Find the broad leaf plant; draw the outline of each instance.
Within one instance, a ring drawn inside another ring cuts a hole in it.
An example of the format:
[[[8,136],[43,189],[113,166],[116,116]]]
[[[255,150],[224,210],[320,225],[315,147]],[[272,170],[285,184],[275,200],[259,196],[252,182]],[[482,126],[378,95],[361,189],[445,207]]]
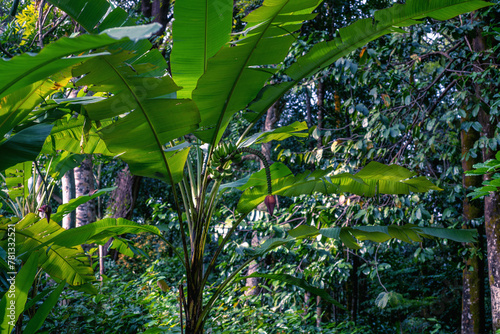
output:
[[[359,248],[358,240],[386,241],[393,238],[410,242],[433,236],[464,242],[473,241],[475,232],[413,226],[345,227],[318,228],[303,225],[289,231],[287,238],[268,238],[258,247],[248,252],[246,261],[218,285],[208,300],[203,298],[208,279],[227,243],[250,212],[264,201],[271,215],[277,196],[347,193],[368,196],[440,190],[428,180],[402,167],[372,162],[355,174],[338,173],[333,169],[309,171],[294,175],[285,165],[267,162],[257,149],[259,144],[295,136],[307,136],[307,127],[301,123],[263,133],[252,133],[252,129],[269,107],[294,86],[324,69],[345,55],[386,34],[405,33],[404,28],[419,23],[426,18],[444,20],[491,5],[485,1],[461,0],[409,1],[375,13],[373,18],[363,19],[339,30],[332,40],[318,43],[287,67],[284,62],[303,23],[315,17],[314,11],[321,0],[265,0],[262,6],[246,16],[244,31],[232,32],[233,0],[177,0],[174,7],[173,46],[169,64],[146,38],[159,29],[159,24],[137,26],[121,8],[112,9],[106,0],[47,0],[69,15],[89,33],[72,38],[62,38],[48,45],[37,55],[22,55],[0,62],[0,170],[28,168],[40,153],[51,154],[61,151],[117,156],[128,164],[132,173],[164,181],[172,186],[182,249],[174,249],[184,266],[186,285],[180,287],[180,305],[185,321],[185,333],[203,333],[205,322],[213,305],[222,292],[252,260],[279,246],[292,243],[299,239],[321,236],[340,240],[349,248]],[[17,275],[20,280],[33,281],[37,268],[43,268],[58,284],[30,329],[36,331],[65,285],[83,286],[95,279],[79,244],[96,242],[102,244],[111,237],[125,233],[147,232],[161,234],[156,227],[139,225],[123,219],[106,219],[72,230],[63,230],[57,223],[71,208],[62,208],[48,221],[32,213],[13,219],[1,218],[0,246],[5,249],[9,223],[16,226],[16,244],[23,266]],[[214,215],[223,190],[236,186],[243,192],[236,208],[236,219],[212,255],[206,251]],[[248,153],[257,154],[266,168],[238,182],[222,184],[233,163]],[[236,142],[228,142],[224,134],[235,115],[243,110],[250,124]],[[320,296],[323,292],[290,275],[261,276],[298,285]],[[54,92],[84,87],[93,93],[69,99],[52,99]],[[27,290],[17,295],[16,320],[23,311]],[[8,297],[6,293],[0,303],[0,312],[7,314]],[[4,322],[1,328],[9,330],[8,323]],[[278,72],[281,80],[273,80]]]

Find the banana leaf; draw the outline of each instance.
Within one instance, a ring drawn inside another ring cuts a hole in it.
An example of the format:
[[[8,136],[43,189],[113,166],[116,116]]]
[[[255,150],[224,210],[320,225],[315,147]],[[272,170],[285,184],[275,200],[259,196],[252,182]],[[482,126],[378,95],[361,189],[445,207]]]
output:
[[[197,87],[193,92],[193,99],[198,106],[201,114],[201,129],[195,132],[196,136],[205,142],[215,144],[219,141],[231,118],[237,111],[244,109],[247,104],[255,98],[262,87],[266,82],[277,70],[276,65],[281,63],[288,53],[289,48],[295,40],[293,33],[299,29],[305,20],[314,18],[315,14],[310,14],[321,1],[315,0],[283,0],[279,1],[264,1],[263,5],[248,15],[245,19],[247,25],[239,40],[224,47],[213,57],[208,60],[206,72],[200,79]]]
[[[374,12],[373,18],[359,20],[348,26],[340,29],[333,40],[318,43],[283,72],[287,77],[287,81],[266,86],[258,93],[258,97],[250,104],[249,109],[256,113],[253,119],[259,119],[273,103],[303,79],[311,76],[326,68],[342,57],[376,39],[384,35],[392,33],[407,33],[402,28],[420,23],[427,17],[439,20],[447,20],[459,15],[493,5],[494,4],[485,1],[469,0],[435,0],[431,1],[409,0],[404,4],[396,4],[392,7]]]
[[[412,192],[426,192],[430,190],[442,190],[424,177],[415,177],[416,174],[403,167],[395,165],[386,165],[376,162],[371,162],[357,173],[353,175],[348,173],[332,174],[332,169],[309,171],[296,175],[292,174],[272,180],[272,186],[273,194],[290,197],[302,195],[310,195],[316,193],[328,194],[339,193],[350,193],[370,197],[380,194],[408,194]],[[238,203],[237,210],[241,213],[246,213],[252,210],[265,199],[267,192],[267,186],[264,171],[259,171],[255,178],[250,178],[251,182],[238,188],[244,191]]]

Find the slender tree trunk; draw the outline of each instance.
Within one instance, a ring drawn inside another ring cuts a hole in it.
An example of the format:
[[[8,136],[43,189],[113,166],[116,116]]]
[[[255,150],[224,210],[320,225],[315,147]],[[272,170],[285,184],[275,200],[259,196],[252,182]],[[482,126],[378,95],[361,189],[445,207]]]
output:
[[[273,129],[275,124],[280,118],[280,111],[276,102],[268,109],[265,122],[262,131],[268,131]],[[260,294],[260,289],[258,288],[259,278],[255,277],[246,279],[246,285],[247,289],[245,292],[245,296],[256,295]],[[263,143],[261,147],[262,154],[264,155],[267,161],[271,161],[271,143]],[[260,264],[255,260],[250,263],[247,272],[248,276],[258,271]],[[255,230],[252,234],[252,239],[251,243],[252,247],[257,247],[260,243],[260,238]],[[264,164],[261,160],[260,165],[261,169],[264,168]]]
[[[85,160],[83,160],[80,166],[75,168],[74,172],[75,182],[75,192],[77,197],[90,194],[94,192],[94,178],[92,170],[92,160],[89,155]],[[95,206],[94,201],[90,201],[86,203],[79,206],[76,211],[76,227],[83,226],[95,221]]]
[[[485,315],[483,275],[484,268],[484,264],[478,255],[473,255],[466,259],[465,267],[463,271],[461,331],[462,334],[479,334],[485,332]],[[465,172],[473,169],[472,166],[480,161],[479,157],[475,158],[471,157],[466,158],[468,154],[480,136],[480,133],[471,127],[469,131],[461,130],[461,137],[462,167],[464,172],[463,179],[463,185],[465,189],[481,186],[482,180],[481,176],[466,176]],[[472,221],[483,216],[483,211],[478,201],[471,201],[469,197],[464,197],[463,204],[463,217],[464,223],[463,228],[473,228]],[[480,241],[476,244],[467,244],[466,246],[475,254],[475,250],[480,249],[482,242]],[[466,118],[462,119],[462,122],[473,121],[472,116],[472,111],[468,109]]]
[[[309,292],[305,292],[304,297],[304,316],[305,314],[306,316],[310,309],[310,307],[311,293]]]
[[[151,0],[142,0],[141,3],[141,12],[143,15],[143,16],[148,18],[151,17],[152,13],[152,7]]]
[[[247,296],[255,296],[260,293],[260,289],[258,285],[260,280],[256,277],[246,278],[246,284],[247,289],[244,294]],[[249,265],[247,272],[248,276],[258,271],[260,264],[254,259]],[[260,238],[257,232],[255,230],[252,234],[252,238],[251,245],[253,247],[258,247],[260,243]]]
[[[500,329],[500,192],[493,192],[484,198],[484,208],[485,230],[487,245],[488,279],[491,295],[492,324],[494,333]],[[479,117],[481,123],[483,127],[483,135],[489,138],[493,138],[497,122],[492,122],[491,117],[484,110],[480,110]],[[483,150],[483,162],[494,158],[494,153],[487,146]],[[484,180],[490,179],[491,175],[485,175]]]
[[[321,298],[320,296],[316,296],[316,327],[320,328],[321,326],[322,307],[321,304]]]
[[[154,22],[158,22],[162,25],[162,29],[158,33],[158,34],[162,35],[166,28],[166,27],[170,20],[169,15],[168,17],[170,6],[170,0],[153,0],[152,6],[151,9],[151,15],[154,19]]]
[[[352,298],[351,305],[352,307],[350,316],[352,321],[355,322],[357,321],[358,305],[359,297],[358,280],[358,276],[359,260],[357,256],[353,256],[352,260],[353,268],[352,267],[350,279],[352,282]]]
[[[317,94],[318,100],[317,104],[318,108],[317,121],[317,130],[318,132],[317,147],[321,147],[322,145],[322,138],[323,138],[322,134],[324,115],[324,103],[325,91],[323,82],[319,81],[317,85]]]
[[[494,332],[500,329],[500,206],[500,192],[493,192],[484,198],[484,208],[485,230],[487,244],[488,278],[491,294],[492,327]],[[482,136],[488,138],[495,138],[495,130],[498,124],[498,120],[496,116],[490,115],[482,108],[479,109],[479,121],[482,126]],[[480,53],[485,50],[485,44],[481,29],[476,28],[476,36],[472,42],[474,51]],[[482,150],[483,162],[495,157],[495,152],[491,151],[487,144]],[[478,84],[474,83],[476,99],[480,100],[486,88]],[[488,180],[491,176],[486,174],[483,179]]]
[[[281,114],[280,107],[279,109],[278,103],[274,103],[268,110],[266,116],[266,117],[262,131],[269,131],[274,129],[275,124],[279,121]],[[265,156],[268,161],[271,161],[271,143],[263,143],[261,147],[262,154]],[[261,160],[260,164],[261,170],[265,166]]]
[[[111,192],[108,204],[107,211],[112,218],[125,218],[130,220],[132,217],[142,177],[133,175],[130,173],[128,165],[118,173],[115,184],[117,188]],[[99,246],[100,257],[99,266],[101,275],[105,274],[104,263],[104,259],[108,254],[108,249],[113,240],[112,238],[103,246]]]
[[[63,175],[61,180],[62,186],[62,195],[64,204],[69,202],[70,200],[75,198],[75,184],[74,171],[75,170],[71,169]],[[62,223],[62,227],[66,229],[75,228],[76,215],[75,211],[73,211],[64,217]]]
[[[305,94],[306,98],[305,103],[306,101],[306,121],[307,125],[309,128],[312,127],[312,116],[311,97],[309,91],[307,87],[305,87]]]
[[[491,296],[492,323],[494,332],[500,329],[500,194],[496,191],[485,198],[485,226],[487,242],[488,276],[488,281],[490,286]]]

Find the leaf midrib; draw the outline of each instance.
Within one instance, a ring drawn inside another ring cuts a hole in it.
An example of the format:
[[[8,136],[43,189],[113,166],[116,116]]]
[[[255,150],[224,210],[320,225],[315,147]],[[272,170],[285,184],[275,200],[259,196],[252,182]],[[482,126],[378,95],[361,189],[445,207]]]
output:
[[[249,61],[266,32],[279,14],[283,9],[291,0],[287,0],[275,14],[268,21],[267,27],[263,30],[246,58],[244,65],[240,69],[232,87],[230,91],[225,100],[223,108],[218,120],[212,140],[211,145],[213,148],[217,140],[219,130],[220,132],[220,127],[225,114],[226,114],[229,103],[236,87],[239,82],[244,71],[247,67]]]
[[[377,35],[377,31],[379,32],[387,29],[391,27],[399,27],[394,24],[387,24],[383,29],[377,30],[373,33],[366,36],[368,37],[351,44],[346,44],[342,41],[340,46],[345,45],[350,45],[344,49],[340,49],[340,47],[337,47],[326,55],[321,58],[327,58],[309,71],[305,74],[300,76],[300,77],[289,82],[289,84],[285,86],[287,89],[283,89],[278,98],[282,96],[291,88],[303,79],[308,77],[315,73],[317,68],[321,69],[329,65],[324,65],[332,60],[338,54],[344,52],[351,52],[358,48],[352,49],[354,44],[364,42],[365,46],[369,42],[373,40],[373,36]],[[465,4],[469,2],[475,2],[472,0],[470,0],[448,6],[442,6],[437,9],[429,10],[422,13],[422,11],[419,16],[426,15],[422,18],[426,18],[430,13],[447,8],[462,4]],[[257,119],[259,119],[270,105],[269,103],[265,108],[259,112]],[[397,22],[399,24],[412,18],[411,16]],[[325,45],[329,43],[333,43],[336,41],[334,40],[327,42],[323,42]],[[309,55],[307,54],[298,59],[303,59]],[[271,85],[266,87],[276,87],[279,85]],[[293,63],[288,69],[289,69],[297,63]],[[314,46],[322,44],[320,42]],[[392,8],[390,7],[385,9]],[[386,33],[389,34],[390,32]]]
[[[76,50],[70,50],[73,52],[68,52],[55,58],[51,58],[44,62],[37,65],[38,66],[30,67],[28,69],[8,83],[6,84],[4,88],[0,88],[0,96],[13,85],[20,81],[26,76],[31,73],[35,72],[44,67],[50,64],[59,60],[64,60],[69,58],[62,58],[64,57],[81,52],[87,51],[90,49],[87,47],[83,47]],[[95,47],[100,48],[114,44],[120,42],[120,40],[115,40],[108,43],[101,43],[103,44]],[[63,38],[59,40],[71,40],[71,38]],[[70,59],[74,60],[80,57],[76,57]],[[35,57],[39,56],[40,54],[39,52]],[[20,57],[26,54],[24,54],[19,56]],[[70,64],[66,68],[71,66]],[[86,58],[91,59],[87,56]]]
[[[52,247],[51,246],[50,251],[54,252],[56,256],[63,260],[63,262],[67,264],[67,266],[73,270],[75,275],[79,277],[81,281],[89,281],[79,273],[75,266],[74,266],[67,260],[65,256],[58,252],[58,249],[69,249],[65,247]],[[47,241],[42,242],[35,237],[39,235],[39,233],[34,233],[31,235],[27,234],[24,230],[24,229],[20,231],[16,231],[16,234],[18,234],[24,237],[25,239],[34,240],[38,245],[39,246],[47,242]],[[49,259],[49,255],[47,255],[47,262]],[[51,238],[51,239],[57,237],[57,235]],[[32,225],[26,228],[29,229]],[[70,257],[70,259],[74,259],[73,257]],[[79,261],[75,259],[75,262],[76,261],[81,262]],[[64,280],[66,279],[62,278],[60,278]],[[34,231],[29,231],[32,232]],[[75,280],[74,278],[73,281]]]
[[[101,57],[110,67],[114,71],[118,77],[122,82],[133,97],[140,109],[149,127],[157,145],[159,154],[161,154],[161,157],[167,171],[171,184],[174,185],[173,178],[172,174],[168,165],[168,161],[163,152],[163,147],[159,139],[155,128],[152,121],[147,114],[146,110],[140,100],[131,87],[128,83],[124,76],[119,72],[117,68],[106,59],[106,57]]]

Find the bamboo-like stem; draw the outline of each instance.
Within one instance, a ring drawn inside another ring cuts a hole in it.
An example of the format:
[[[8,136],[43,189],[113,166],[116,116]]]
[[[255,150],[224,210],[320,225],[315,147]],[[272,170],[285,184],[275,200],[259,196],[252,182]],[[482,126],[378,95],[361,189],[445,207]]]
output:
[[[171,171],[167,161],[165,163],[172,188],[174,199],[175,204],[178,217],[180,231],[182,244],[183,248],[185,261],[186,273],[188,284],[192,281],[191,272],[191,267],[189,263],[189,258],[187,245],[186,238],[186,234],[184,229],[182,217],[182,213],[180,208],[180,204],[177,192]],[[173,148],[174,143],[170,141],[170,144]]]
[[[219,246],[218,247],[213,257],[212,258],[210,263],[205,272],[204,277],[202,282],[203,284],[204,285],[208,279],[210,273],[213,269],[215,265],[216,261],[223,249],[226,244],[227,243],[234,232],[243,220],[247,215],[241,215],[236,222],[231,228],[226,235]]]
[[[196,189],[197,185],[195,179],[193,171],[191,159],[188,156],[188,161],[187,165],[188,169],[188,175],[189,179],[190,187],[191,198],[193,203],[193,207],[197,209],[195,200],[196,198]]]
[[[214,185],[212,189],[210,194],[210,198],[208,203],[206,215],[202,232],[201,241],[201,249],[205,249],[206,244],[206,240],[208,233],[211,221],[212,216],[215,209],[216,203],[217,203],[218,191],[220,184],[220,180],[218,180]]]
[[[195,328],[195,334],[200,328],[203,323],[205,318],[212,307],[214,303],[218,298],[225,288],[235,277],[241,271],[249,264],[259,256],[257,254],[246,261],[237,269],[219,286],[203,309],[200,318],[199,318]]]
[[[183,203],[185,204],[186,210],[188,209],[186,205],[189,202],[187,197],[184,183],[184,179],[179,187]],[[188,227],[189,233],[191,237],[193,233],[193,226],[190,215],[188,214],[185,216],[187,217]],[[193,248],[193,243],[190,236],[190,240],[191,248]]]
[[[203,154],[202,149],[201,149],[198,144],[196,147],[197,161],[196,159],[197,167],[197,176],[196,174],[197,179],[196,190],[196,194],[199,195],[201,187],[202,179],[203,159]],[[199,202],[199,198],[195,198],[198,208]],[[199,139],[198,142],[199,144]]]

